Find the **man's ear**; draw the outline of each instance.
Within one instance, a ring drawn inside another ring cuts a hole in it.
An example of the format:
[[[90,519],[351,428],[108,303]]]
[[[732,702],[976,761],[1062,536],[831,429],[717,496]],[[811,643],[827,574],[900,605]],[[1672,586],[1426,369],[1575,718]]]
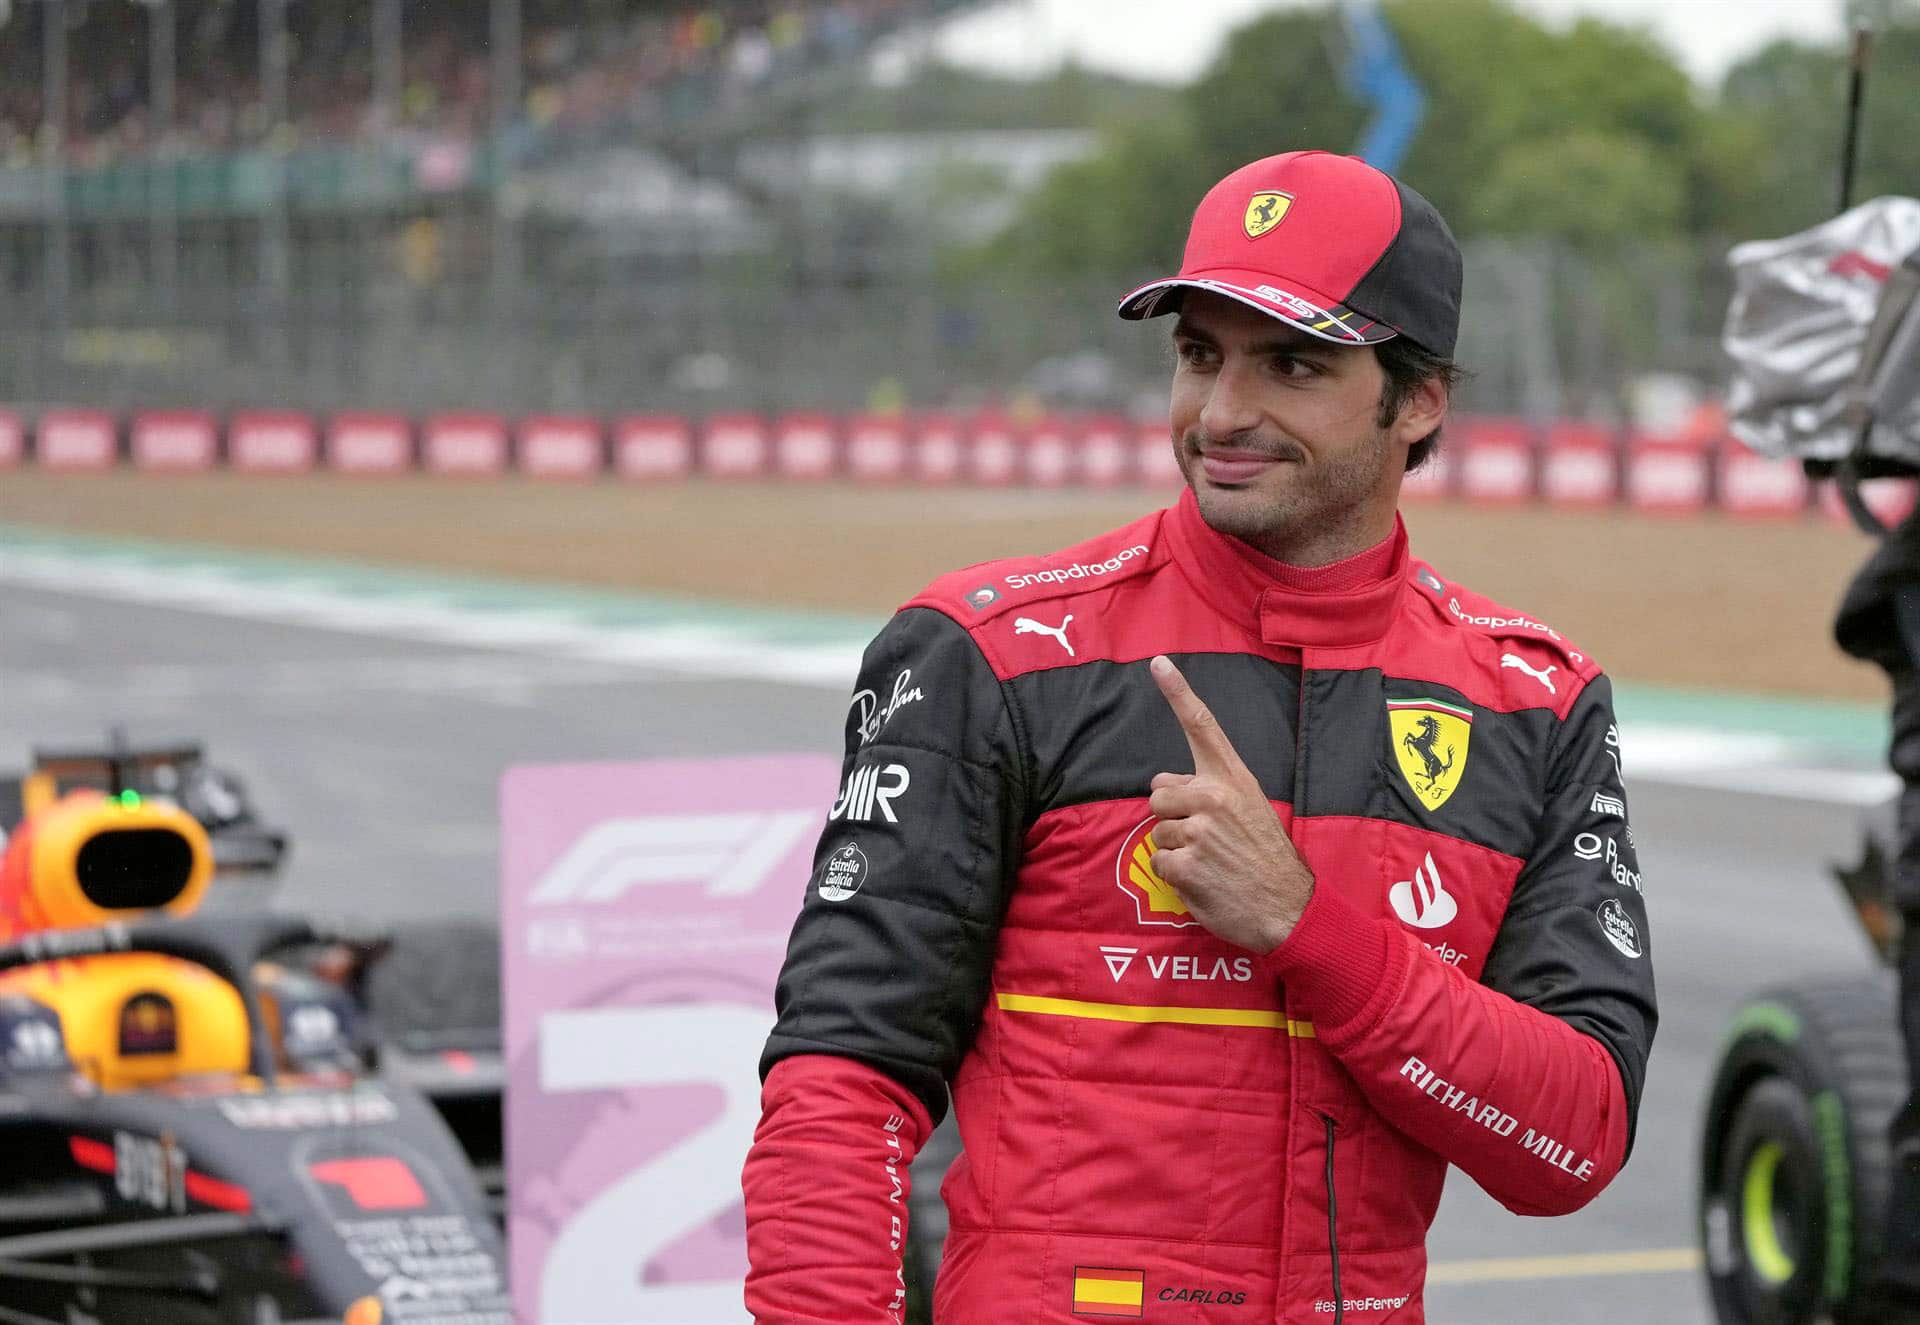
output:
[[[1443,423],[1450,405],[1450,390],[1442,376],[1432,375],[1420,381],[1405,400],[1392,426],[1395,440],[1404,445],[1410,446],[1428,436]]]

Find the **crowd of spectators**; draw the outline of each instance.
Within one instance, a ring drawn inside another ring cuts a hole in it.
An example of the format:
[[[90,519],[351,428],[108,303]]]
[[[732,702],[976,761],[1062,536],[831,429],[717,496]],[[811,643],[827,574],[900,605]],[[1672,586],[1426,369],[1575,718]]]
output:
[[[214,152],[373,140],[474,143],[496,128],[488,0],[402,0],[398,104],[384,104],[376,85],[375,0],[288,0],[285,120],[272,124],[263,91],[259,0],[171,0],[177,26],[173,123],[156,124],[150,92],[149,6],[127,0],[67,0],[69,39],[65,148],[69,162],[86,167],[144,157],[157,151]],[[739,103],[784,74],[851,57],[897,24],[955,7],[957,0],[521,0],[521,90],[512,118],[521,132],[566,134]],[[26,165],[43,160],[52,146],[43,99],[43,23],[53,6],[0,1],[0,165]]]

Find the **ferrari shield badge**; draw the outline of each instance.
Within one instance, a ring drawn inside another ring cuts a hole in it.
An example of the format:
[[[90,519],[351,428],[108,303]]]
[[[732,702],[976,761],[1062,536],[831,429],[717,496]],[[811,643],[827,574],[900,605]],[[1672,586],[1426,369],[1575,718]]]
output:
[[[1255,193],[1249,200],[1243,219],[1245,232],[1249,238],[1258,238],[1274,228],[1283,219],[1291,205],[1292,198],[1289,194],[1271,191]]]
[[[1432,811],[1444,804],[1458,786],[1467,763],[1472,724],[1472,709],[1430,697],[1387,701],[1392,743],[1403,776],[1422,807]]]

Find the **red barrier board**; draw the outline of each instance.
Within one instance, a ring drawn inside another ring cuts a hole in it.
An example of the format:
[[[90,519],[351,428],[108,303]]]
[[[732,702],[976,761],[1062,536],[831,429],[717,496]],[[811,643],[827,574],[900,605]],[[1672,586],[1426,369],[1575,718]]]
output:
[[[1442,447],[1455,447],[1459,453],[1460,491],[1468,500],[1483,504],[1517,504],[1531,501],[1535,495],[1535,450],[1531,428],[1521,419],[1470,416],[1460,420],[1455,436],[1443,438]]]
[[[892,482],[903,478],[907,471],[908,454],[906,421],[898,415],[875,414],[858,416],[849,423],[846,440],[846,468],[853,480],[865,482]],[[953,449],[953,467],[958,465],[957,437]]]
[[[702,467],[709,476],[721,478],[750,478],[763,476],[768,468],[768,444],[765,424],[759,416],[751,414],[724,414],[710,417],[705,424],[702,440]]]
[[[1005,416],[990,413],[977,416],[972,422],[968,478],[983,485],[1002,486],[1015,482],[1021,472],[1020,435],[1018,429]]]
[[[93,471],[111,468],[117,460],[116,422],[113,415],[104,410],[65,409],[48,411],[39,417],[36,440],[36,460],[42,468],[63,471]]]
[[[614,457],[616,472],[623,478],[637,480],[682,479],[692,472],[693,465],[693,444],[691,430],[686,420],[673,416],[631,415],[617,420],[614,426]]]
[[[289,411],[259,411],[237,414],[230,420],[228,434],[230,467],[238,471],[256,473],[298,473],[313,470],[318,460],[318,435],[314,420],[306,414]]]
[[[1865,505],[1882,523],[1890,527],[1906,519],[1916,508],[1917,480],[1903,478],[1888,478],[1865,481],[1860,486],[1860,494]],[[1837,523],[1852,524],[1852,518],[1845,507],[1837,482],[1826,482],[1819,486],[1818,506],[1825,517]]]
[[[1718,451],[1717,480],[1720,507],[1730,514],[1748,517],[1800,516],[1806,512],[1809,502],[1809,482],[1798,459],[1765,457],[1733,442],[1721,446]]]
[[[1690,514],[1704,509],[1711,494],[1712,450],[1698,438],[1637,435],[1628,440],[1626,486],[1629,504],[1637,510],[1653,513]]]
[[[1553,425],[1547,432],[1542,474],[1542,495],[1554,505],[1599,507],[1613,504],[1617,500],[1619,478],[1614,431],[1599,425],[1567,422]]]
[[[530,477],[564,479],[592,479],[602,474],[606,467],[606,455],[602,430],[598,419],[584,415],[545,415],[528,417],[518,429],[518,462],[520,471]]]
[[[774,440],[775,467],[780,477],[808,481],[817,481],[831,476],[836,466],[836,429],[834,420],[825,414],[802,413],[783,416],[776,424]]]
[[[920,481],[933,484],[948,484],[956,481],[966,469],[966,438],[964,428],[956,418],[942,414],[921,415],[915,422],[911,450],[911,467],[913,476]]]
[[[202,411],[180,410],[176,411],[147,411],[134,415],[130,425],[130,447],[134,466],[143,471],[197,472],[211,469],[217,461],[218,429],[212,414]]]
[[[423,427],[423,449],[425,466],[430,473],[449,476],[490,476],[504,474],[509,466],[509,443],[506,423],[500,415],[486,413],[449,413],[431,416]]]
[[[1139,423],[1134,432],[1135,472],[1140,482],[1153,487],[1168,487],[1180,485],[1185,481],[1174,450],[1170,423],[1164,419],[1155,419]]]
[[[1079,467],[1079,439],[1077,421],[1062,416],[1045,416],[1037,421],[1029,431],[1025,448],[1026,469],[1029,482],[1038,487],[1062,487],[1077,478]]]
[[[13,411],[0,409],[0,468],[13,468],[22,464],[25,458],[25,428],[19,415]]]
[[[1081,432],[1079,455],[1082,479],[1086,486],[1100,488],[1112,487],[1125,483],[1133,472],[1133,452],[1129,444],[1127,423],[1123,418],[1100,416],[1085,421]]]
[[[325,463],[330,470],[345,474],[397,474],[411,469],[414,462],[411,422],[401,415],[385,413],[350,412],[333,415],[327,427],[325,437]]]

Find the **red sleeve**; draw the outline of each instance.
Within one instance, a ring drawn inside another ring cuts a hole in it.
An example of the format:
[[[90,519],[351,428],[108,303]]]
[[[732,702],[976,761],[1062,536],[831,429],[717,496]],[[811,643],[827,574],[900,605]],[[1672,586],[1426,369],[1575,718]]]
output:
[[[1582,1207],[1607,1185],[1625,1162],[1629,1114],[1620,1069],[1604,1044],[1565,1021],[1475,982],[1384,920],[1366,917],[1329,889],[1317,889],[1297,926],[1279,950],[1283,975],[1312,1013],[1318,1039],[1349,1071],[1374,1108],[1394,1125],[1463,1170],[1509,1210],[1536,1216],[1568,1213]]]
[[[912,1092],[883,1073],[852,1060],[826,1055],[796,1055],[775,1063],[762,1088],[762,1116],[743,1172],[749,1264],[744,1301],[756,1325],[903,1325],[906,1303],[903,1262],[907,1234],[909,1166],[932,1128],[925,1107]]]

